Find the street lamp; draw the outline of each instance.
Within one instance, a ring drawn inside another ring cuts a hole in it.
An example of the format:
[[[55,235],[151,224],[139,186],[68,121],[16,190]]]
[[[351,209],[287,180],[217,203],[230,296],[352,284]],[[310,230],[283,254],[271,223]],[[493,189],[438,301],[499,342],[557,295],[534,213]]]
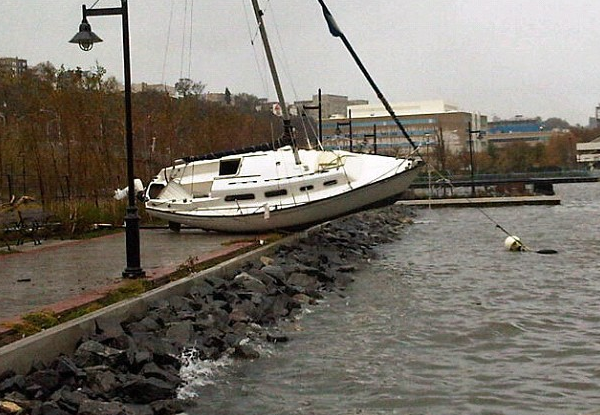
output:
[[[125,100],[125,133],[127,157],[128,201],[125,218],[126,232],[126,251],[127,265],[121,276],[127,278],[145,277],[145,273],[140,265],[140,247],[139,216],[135,200],[133,154],[132,114],[131,103],[131,80],[128,13],[127,0],[121,0],[121,7],[89,9],[82,5],[83,20],[79,27],[79,31],[69,42],[78,44],[82,50],[87,51],[91,49],[94,43],[103,41],[91,31],[91,27],[87,20],[87,16],[101,16],[120,15],[122,19]]]
[[[481,134],[481,130],[472,130],[472,125],[469,120],[468,126],[469,142],[470,164],[471,191],[471,196],[474,197],[475,195],[474,171],[473,150],[473,141],[472,134],[477,133],[480,138]]]
[[[353,150],[353,141],[352,120],[352,114],[351,110],[348,110],[349,114],[349,116],[348,121],[342,122],[336,122],[336,134],[340,135],[341,131],[340,127],[343,126],[348,126],[349,128],[349,144],[350,142],[349,151],[352,152]]]
[[[373,133],[371,134],[364,133],[364,137],[366,141],[369,138],[373,138],[373,153],[376,154],[377,154],[377,129],[376,124],[373,124]]]
[[[318,129],[318,138],[319,142],[318,144],[321,148],[322,146],[323,139],[322,134],[322,93],[320,87],[318,90],[318,105],[303,105],[303,110],[318,110],[318,120],[319,124]],[[305,111],[303,111],[303,115],[307,115]]]

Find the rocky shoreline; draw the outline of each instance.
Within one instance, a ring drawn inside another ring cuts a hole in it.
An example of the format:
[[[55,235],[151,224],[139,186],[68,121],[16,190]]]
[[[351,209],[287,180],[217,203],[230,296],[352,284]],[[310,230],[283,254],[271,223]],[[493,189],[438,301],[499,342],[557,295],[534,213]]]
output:
[[[277,322],[295,317],[305,304],[314,303],[328,292],[342,292],[352,280],[352,273],[376,254],[373,247],[399,238],[405,224],[409,222],[410,213],[406,208],[394,205],[385,208],[363,212],[331,222],[309,236],[292,245],[282,245],[271,257],[263,257],[259,262],[245,264],[229,278],[208,277],[202,279],[184,296],[176,296],[152,305],[142,320],[98,326],[94,336],[83,339],[73,356],[61,356],[49,365],[37,367],[25,376],[7,372],[0,375],[0,413],[46,415],[91,414],[122,415],[165,415],[183,412],[192,401],[177,398],[177,392],[184,382],[181,376],[181,356],[192,351],[194,356],[203,360],[216,360],[224,356],[243,359],[260,358],[257,345],[261,342],[287,342],[289,337],[277,329]]]

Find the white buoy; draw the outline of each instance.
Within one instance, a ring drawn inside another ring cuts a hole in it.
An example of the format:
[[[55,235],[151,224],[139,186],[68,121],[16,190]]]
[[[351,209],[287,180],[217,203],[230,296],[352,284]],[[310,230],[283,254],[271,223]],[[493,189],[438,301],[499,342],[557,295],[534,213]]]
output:
[[[509,236],[505,239],[504,243],[505,247],[510,251],[522,251],[524,248],[523,244],[518,236]]]

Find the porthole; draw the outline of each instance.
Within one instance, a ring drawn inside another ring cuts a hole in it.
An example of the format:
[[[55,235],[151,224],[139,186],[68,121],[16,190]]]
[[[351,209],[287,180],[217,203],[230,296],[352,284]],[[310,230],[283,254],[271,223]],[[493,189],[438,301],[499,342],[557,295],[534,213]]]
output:
[[[228,202],[234,201],[245,200],[254,200],[256,195],[248,193],[246,194],[239,194],[229,195],[225,196],[224,200]]]
[[[269,198],[272,197],[282,196],[287,195],[287,190],[285,189],[281,189],[277,190],[269,191],[265,192],[265,197]]]

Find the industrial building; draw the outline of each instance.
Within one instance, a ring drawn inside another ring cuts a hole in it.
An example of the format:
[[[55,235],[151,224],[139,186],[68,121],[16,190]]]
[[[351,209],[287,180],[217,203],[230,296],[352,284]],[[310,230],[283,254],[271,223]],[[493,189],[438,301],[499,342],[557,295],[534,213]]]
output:
[[[458,106],[447,103],[442,100],[430,100],[432,101],[404,102],[391,104],[395,113],[415,144],[421,147],[421,153],[440,151],[439,149],[452,153],[458,153],[464,151],[481,151],[482,147],[481,137],[484,137],[487,129],[487,117],[479,114],[459,110]],[[361,104],[347,107],[346,117],[334,117],[323,120],[323,139],[325,147],[333,147],[364,151],[376,151],[382,153],[410,153],[411,148],[392,118],[382,105]]]
[[[493,120],[488,122],[488,126],[486,138],[488,144],[492,144],[498,147],[516,143],[523,143],[533,145],[541,143],[546,145],[552,136],[553,131],[544,130],[541,118],[537,117],[533,118],[529,118],[518,115],[512,118],[504,120]]]

